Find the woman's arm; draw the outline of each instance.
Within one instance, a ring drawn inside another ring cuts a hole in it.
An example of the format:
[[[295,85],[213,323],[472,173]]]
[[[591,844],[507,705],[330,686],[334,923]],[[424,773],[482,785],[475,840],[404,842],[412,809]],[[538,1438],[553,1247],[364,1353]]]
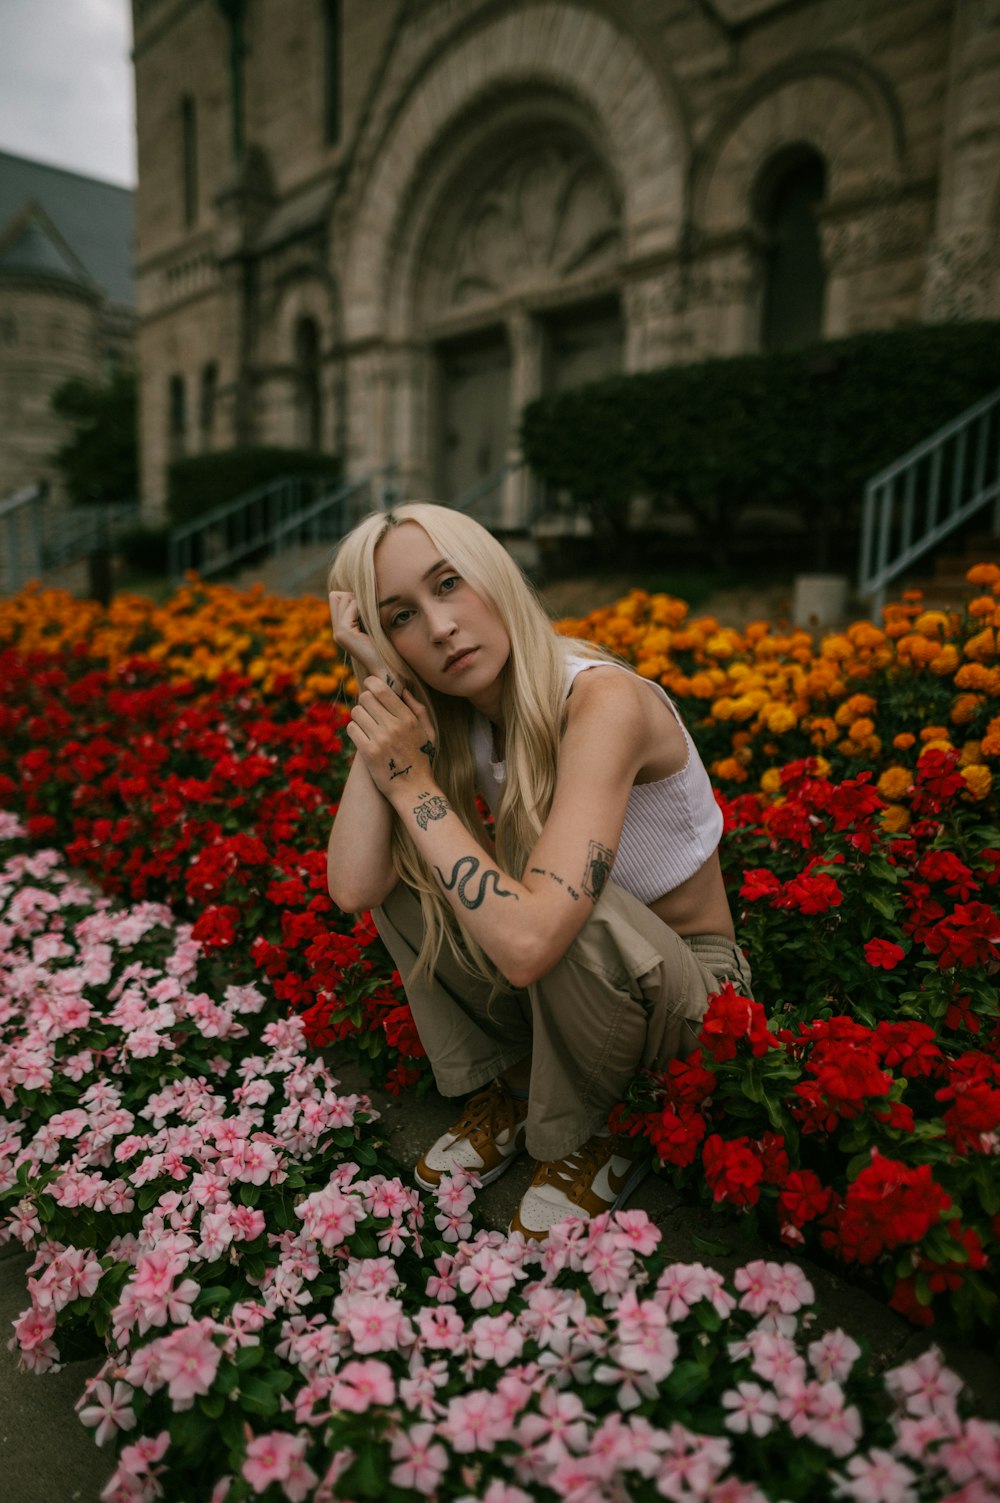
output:
[[[556,790],[550,813],[519,882],[501,871],[450,808],[420,747],[427,734],[423,708],[409,693],[398,699],[375,679],[368,680],[347,730],[376,785],[413,837],[463,925],[513,986],[525,986],[545,975],[562,957],[586,922],[610,874],[634,777],[649,755],[650,722],[642,698],[644,687],[618,670],[592,670],[578,679],[567,709],[567,724],[560,748]]]
[[[328,841],[328,888],[331,898],[344,912],[359,912],[380,904],[396,884],[397,876],[391,854],[392,807],[373,782],[362,757],[354,757]],[[395,687],[362,626],[354,597],[346,592],[331,592],[329,599],[334,641],[373,675]]]

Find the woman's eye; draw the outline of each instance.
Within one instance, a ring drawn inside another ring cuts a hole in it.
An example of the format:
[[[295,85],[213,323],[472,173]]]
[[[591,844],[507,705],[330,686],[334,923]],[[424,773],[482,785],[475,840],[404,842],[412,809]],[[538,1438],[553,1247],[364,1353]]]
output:
[[[393,614],[389,622],[390,629],[398,626],[405,625],[412,615],[412,611],[408,609],[403,609]]]
[[[439,583],[439,589],[443,592],[448,592],[456,588],[459,581],[459,576],[444,576]]]

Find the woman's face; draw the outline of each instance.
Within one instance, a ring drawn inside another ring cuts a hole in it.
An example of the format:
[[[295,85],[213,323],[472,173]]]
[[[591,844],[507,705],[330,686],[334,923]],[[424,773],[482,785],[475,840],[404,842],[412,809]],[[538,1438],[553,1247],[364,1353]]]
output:
[[[496,612],[459,574],[418,523],[407,521],[388,531],[375,551],[376,579],[381,625],[402,659],[425,684],[443,694],[464,698],[493,720],[499,716],[502,674],[510,655],[510,639]]]

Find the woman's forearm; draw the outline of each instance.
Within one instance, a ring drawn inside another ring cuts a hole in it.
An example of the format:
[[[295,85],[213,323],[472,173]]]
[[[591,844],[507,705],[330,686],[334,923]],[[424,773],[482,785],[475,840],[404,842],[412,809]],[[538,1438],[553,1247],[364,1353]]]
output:
[[[362,757],[355,756],[328,841],[328,890],[333,901],[346,912],[357,912],[376,906],[384,900],[397,881],[391,850],[393,809],[372,781]]]

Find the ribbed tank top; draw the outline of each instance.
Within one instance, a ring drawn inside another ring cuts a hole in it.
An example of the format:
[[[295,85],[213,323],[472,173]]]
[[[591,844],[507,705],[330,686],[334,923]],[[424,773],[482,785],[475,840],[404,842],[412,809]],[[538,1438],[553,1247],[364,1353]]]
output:
[[[657,782],[632,785],[611,878],[647,905],[675,889],[695,874],[715,851],[721,837],[724,817],[714,798],[708,774],[675,706],[660,685],[650,680],[639,679],[660,696],[672,712],[683,733],[688,753],[684,767]],[[479,789],[492,813],[496,813],[506,773],[505,763],[492,761],[492,732],[489,722],[478,714],[474,720],[473,743]],[[567,696],[578,673],[596,667],[628,668],[604,659],[571,656],[567,658]]]

